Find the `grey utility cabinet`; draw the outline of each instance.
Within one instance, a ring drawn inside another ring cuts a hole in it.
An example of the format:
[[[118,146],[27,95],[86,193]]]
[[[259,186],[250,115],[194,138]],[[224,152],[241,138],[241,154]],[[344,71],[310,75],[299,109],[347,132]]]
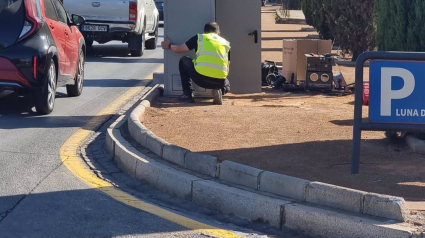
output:
[[[176,44],[180,44],[185,42],[193,36],[199,33],[203,33],[204,25],[209,22],[216,21],[220,25],[221,35],[231,43],[231,58],[229,79],[232,93],[254,93],[261,92],[261,2],[257,0],[164,0],[164,33]],[[177,54],[165,49],[164,55],[165,61],[164,84],[166,96],[176,96],[181,94],[182,90],[178,64],[181,57],[187,55],[193,58],[196,56],[194,51],[184,54]],[[210,97],[210,90],[203,89],[195,86],[195,95],[203,97]]]

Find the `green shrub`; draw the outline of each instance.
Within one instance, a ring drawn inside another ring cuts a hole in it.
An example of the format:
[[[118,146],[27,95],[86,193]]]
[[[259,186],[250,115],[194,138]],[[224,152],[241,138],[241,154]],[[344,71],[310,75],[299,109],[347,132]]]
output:
[[[408,51],[425,52],[425,1],[421,0],[376,0],[375,11],[375,24],[377,29],[376,38],[376,42],[379,50],[386,51]]]
[[[329,28],[329,24],[325,14],[324,5],[324,0],[302,0],[301,6],[306,19],[307,24],[308,24],[314,27],[322,38],[325,39],[333,39],[333,37]]]
[[[306,22],[309,25],[313,26],[314,22],[313,19],[313,15],[312,2],[315,0],[302,0],[301,4],[301,8],[305,16]]]
[[[302,9],[306,17],[307,24],[312,25],[324,39],[331,39],[337,42],[343,51],[343,53],[353,53],[353,60],[356,60],[358,55],[365,51],[372,49],[374,46],[374,39],[375,29],[373,23],[374,0],[303,0],[302,5]]]
[[[376,39],[377,45],[380,50],[389,51],[402,50],[406,50],[412,46],[407,47],[407,36],[409,24],[410,7],[411,0],[376,0],[375,11],[375,21],[377,30]],[[413,14],[410,18],[416,18]]]
[[[421,0],[411,0],[411,5],[409,11],[409,17],[408,19],[409,23],[407,29],[406,45],[405,50],[410,51],[425,52],[425,1]]]
[[[343,53],[351,53],[353,57],[351,58],[354,62],[360,54],[368,50],[372,50],[374,46],[375,30],[373,23],[374,1],[372,0],[324,0],[324,4],[325,14],[329,23],[329,27],[333,37],[337,40],[339,45],[343,51]]]

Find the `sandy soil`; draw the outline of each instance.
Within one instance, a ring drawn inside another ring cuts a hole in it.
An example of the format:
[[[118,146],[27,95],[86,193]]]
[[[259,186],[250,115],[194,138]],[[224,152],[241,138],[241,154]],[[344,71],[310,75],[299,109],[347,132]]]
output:
[[[227,94],[224,106],[213,106],[210,99],[198,99],[196,104],[181,104],[172,98],[161,98],[155,106],[147,111],[143,123],[156,134],[169,142],[196,152],[202,152],[216,156],[220,161],[229,160],[266,170],[302,178],[334,184],[362,190],[405,197],[411,208],[425,210],[423,203],[416,203],[425,199],[425,155],[413,153],[409,147],[404,144],[391,144],[385,140],[383,132],[363,132],[361,174],[354,176],[349,174],[349,169],[351,152],[353,107],[354,96],[332,96],[309,93],[286,93],[265,88],[262,94],[237,95]],[[363,115],[367,117],[368,108],[364,106]]]
[[[216,156],[220,161],[229,160],[266,170],[311,180],[324,182],[361,190],[404,197],[413,213],[418,213],[423,223],[425,210],[425,155],[415,153],[404,143],[392,144],[385,139],[383,132],[364,132],[362,138],[361,165],[359,175],[350,175],[349,170],[351,154],[354,95],[342,96],[332,96],[324,94],[301,92],[287,93],[280,91],[274,91],[269,88],[263,88],[263,92],[258,94],[240,95],[229,94],[225,96],[224,106],[211,106],[211,99],[197,99],[195,104],[182,104],[171,98],[161,98],[153,107],[148,109],[143,119],[143,123],[156,134],[169,142],[196,152],[202,152]],[[275,24],[273,13],[262,12],[262,31],[296,31],[294,32],[284,32],[285,36],[294,36],[298,34],[311,34],[315,32],[295,33],[308,25]],[[278,51],[262,51],[262,60],[272,60],[281,64],[283,54]],[[354,83],[354,67],[340,66],[341,70],[348,83]],[[263,48],[278,48],[280,44],[275,41],[263,41]],[[363,107],[363,116],[367,121],[368,107]],[[364,68],[365,80],[368,80],[369,68]],[[262,10],[269,10],[274,7],[267,7]],[[339,69],[334,67],[335,73]]]

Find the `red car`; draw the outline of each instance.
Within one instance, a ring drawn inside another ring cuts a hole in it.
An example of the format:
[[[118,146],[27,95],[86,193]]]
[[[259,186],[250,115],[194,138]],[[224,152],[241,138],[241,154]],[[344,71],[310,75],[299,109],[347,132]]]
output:
[[[48,114],[52,112],[55,102],[55,96],[57,87],[65,85],[69,96],[78,96],[82,93],[84,80],[84,69],[86,46],[84,39],[77,26],[85,23],[85,19],[80,16],[74,14],[70,20],[60,0],[0,0],[0,91],[9,90],[27,93],[33,96],[37,113]]]

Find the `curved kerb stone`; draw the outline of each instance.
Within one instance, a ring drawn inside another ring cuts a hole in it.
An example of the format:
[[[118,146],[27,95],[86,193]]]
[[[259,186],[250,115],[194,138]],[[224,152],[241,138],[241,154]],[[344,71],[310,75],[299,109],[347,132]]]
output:
[[[133,110],[127,120],[130,134],[138,143],[147,148],[161,158],[181,167],[204,175],[204,177],[194,176],[149,158],[133,148],[126,150],[123,145],[132,147],[117,135],[117,130],[109,129],[107,135],[106,144],[108,153],[115,158],[116,152],[120,153],[117,164],[133,177],[146,181],[155,187],[198,204],[226,214],[232,214],[253,221],[261,221],[280,230],[283,226],[307,232],[312,229],[327,237],[385,237],[410,237],[418,232],[417,228],[412,227],[406,223],[401,223],[400,227],[396,221],[406,221],[409,217],[409,211],[406,206],[403,198],[370,193],[318,182],[314,182],[258,169],[229,161],[218,163],[217,158],[206,154],[196,153],[169,143],[155,135],[140,122],[146,109],[163,94],[163,87],[157,85],[146,95],[140,105]],[[357,227],[366,226],[357,234],[353,234],[349,227],[352,222]],[[314,225],[307,214],[328,217],[328,222],[326,219],[316,220]],[[129,153],[137,160],[129,159],[128,163],[122,160],[130,157],[121,153]],[[335,226],[334,231],[329,221],[340,222],[341,226]],[[306,229],[297,226],[298,222],[304,222],[308,225]],[[372,217],[386,218],[391,220],[376,220]],[[323,226],[331,227],[321,233]],[[308,203],[320,206],[309,208]],[[365,220],[362,214],[368,215]],[[247,211],[246,206],[252,210]]]
[[[224,161],[218,164],[216,157],[203,154],[190,152],[189,150],[173,145],[158,137],[144,126],[140,121],[143,116],[146,107],[150,107],[152,103],[162,95],[163,91],[163,87],[157,86],[147,94],[141,104],[133,110],[128,121],[128,128],[132,137],[142,145],[164,159],[178,165],[190,170],[213,177],[217,177],[221,180],[239,185],[246,186],[261,191],[266,192],[300,201],[326,206],[351,212],[361,213],[401,221],[407,221],[409,212],[403,198],[384,195],[379,195],[379,199],[374,194],[348,188],[317,182],[312,182],[302,179],[260,170],[252,167],[229,161]]]

